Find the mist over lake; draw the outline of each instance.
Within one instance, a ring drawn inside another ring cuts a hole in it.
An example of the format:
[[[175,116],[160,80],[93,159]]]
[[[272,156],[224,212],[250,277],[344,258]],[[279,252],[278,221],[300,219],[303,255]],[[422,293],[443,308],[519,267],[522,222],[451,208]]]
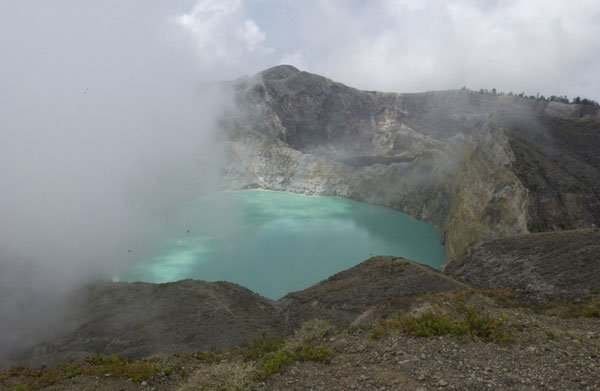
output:
[[[167,282],[190,278],[211,281],[225,280],[237,283],[265,296],[276,299],[292,291],[303,289],[335,273],[353,266],[372,255],[391,255],[400,256],[435,267],[441,266],[444,254],[439,231],[434,227],[392,209],[358,202],[338,197],[310,196],[284,192],[251,190],[235,192],[223,192],[200,198],[186,206],[178,224],[179,233],[168,239],[152,259],[135,265],[120,278],[127,281]],[[218,227],[218,222],[207,225],[203,216],[214,215],[215,210],[227,210],[229,216],[238,222],[233,228]]]

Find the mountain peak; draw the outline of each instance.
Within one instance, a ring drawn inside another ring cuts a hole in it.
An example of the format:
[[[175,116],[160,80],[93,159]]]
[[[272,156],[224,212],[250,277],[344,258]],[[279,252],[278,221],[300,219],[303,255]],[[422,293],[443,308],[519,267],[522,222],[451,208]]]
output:
[[[260,72],[260,74],[264,79],[269,80],[276,80],[285,79],[296,74],[302,72],[291,65],[279,65],[272,67]]]

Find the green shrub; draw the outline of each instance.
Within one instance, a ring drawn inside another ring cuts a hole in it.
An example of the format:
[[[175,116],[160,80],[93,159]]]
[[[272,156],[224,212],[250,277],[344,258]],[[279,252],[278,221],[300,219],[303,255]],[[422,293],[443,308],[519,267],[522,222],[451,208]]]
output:
[[[263,359],[259,366],[259,370],[256,377],[259,379],[265,379],[272,374],[282,372],[285,367],[294,361],[291,353],[286,351],[280,350],[263,358]]]
[[[256,361],[269,354],[270,353],[275,352],[281,349],[284,343],[283,339],[275,338],[264,337],[255,340],[239,350],[243,357],[244,361]]]
[[[470,335],[490,342],[503,343],[511,342],[514,338],[511,332],[506,326],[506,319],[502,316],[498,318],[491,318],[489,315],[480,313],[470,307],[465,307],[465,317],[464,321]]]
[[[143,361],[129,361],[117,355],[103,356],[96,355],[86,358],[85,362],[90,365],[79,371],[91,375],[102,375],[110,373],[111,376],[120,377],[131,379],[135,382],[141,382],[150,378],[156,374],[163,372],[167,369],[155,363]],[[170,368],[166,370],[171,371]]]
[[[199,351],[192,354],[192,357],[197,360],[203,363],[211,363],[218,362],[219,358],[214,354],[209,352],[201,351]]]
[[[305,346],[293,353],[294,361],[309,362],[318,362],[329,363],[334,356],[333,351],[323,346]]]
[[[371,331],[371,338],[378,339],[387,334],[393,330],[400,330],[406,333],[421,337],[448,336],[462,337],[469,336],[491,342],[502,343],[509,342],[513,340],[512,334],[506,325],[506,321],[503,317],[493,318],[476,310],[472,307],[464,306],[450,314],[439,314],[432,312],[427,312],[418,317],[412,316],[406,316],[383,321],[376,325]]]
[[[567,315],[571,317],[580,317],[595,318],[600,317],[600,302],[596,299],[591,299],[579,303],[571,304],[567,304]]]
[[[306,345],[322,339],[333,334],[334,332],[334,327],[330,322],[318,319],[313,319],[303,323],[301,327],[285,340],[284,346],[285,350],[294,351]]]
[[[256,378],[262,380],[275,373],[280,373],[290,364],[294,362],[317,362],[328,363],[333,358],[334,354],[331,350],[323,346],[304,346],[292,352],[285,350],[280,350],[271,353],[262,359],[258,367]]]
[[[440,315],[432,313],[426,313],[419,317],[406,317],[401,323],[403,331],[417,336],[424,337],[439,336],[446,335],[463,336],[469,333],[468,327],[464,321],[458,321],[447,315]]]
[[[192,374],[184,386],[179,389],[179,391],[213,390],[218,391],[237,391],[246,390],[250,388],[255,372],[255,367],[253,363],[225,362],[219,362],[221,363],[204,366]]]
[[[600,317],[600,309],[589,307],[583,306],[580,311],[580,315],[584,317]]]

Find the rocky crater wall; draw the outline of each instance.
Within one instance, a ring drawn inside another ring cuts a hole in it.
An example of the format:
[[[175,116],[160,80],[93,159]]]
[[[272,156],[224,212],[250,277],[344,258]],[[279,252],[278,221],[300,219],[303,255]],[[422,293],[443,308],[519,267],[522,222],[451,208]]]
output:
[[[357,90],[320,76],[300,71],[292,66],[277,66],[250,78],[242,79],[228,85],[238,105],[223,121],[227,155],[223,187],[231,189],[261,188],[324,195],[337,195],[394,208],[437,226],[444,232],[448,260],[455,259],[473,244],[530,232],[595,227],[600,223],[600,118],[597,112],[581,106],[537,101],[525,98],[482,94],[465,90],[457,90],[410,94],[399,94]]]

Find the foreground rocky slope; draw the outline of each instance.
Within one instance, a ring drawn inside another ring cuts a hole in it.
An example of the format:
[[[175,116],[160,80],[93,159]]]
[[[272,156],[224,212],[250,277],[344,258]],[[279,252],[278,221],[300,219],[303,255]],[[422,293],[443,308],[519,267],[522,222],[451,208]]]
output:
[[[113,357],[94,356],[81,363],[64,364],[56,368],[36,369],[18,366],[0,374],[0,389],[16,390],[191,390],[428,390],[441,389],[464,390],[597,390],[600,386],[599,366],[600,348],[600,313],[584,313],[583,309],[592,307],[548,303],[538,308],[512,301],[506,293],[462,289],[451,292],[417,296],[409,308],[394,308],[384,322],[360,322],[350,328],[336,328],[324,321],[308,321],[286,338],[262,338],[251,344],[224,351],[185,353],[158,355],[139,361],[128,361]],[[449,319],[465,307],[475,318],[466,330],[447,328]],[[422,325],[420,329],[405,327],[412,324]]]
[[[226,131],[228,157],[224,185],[228,188],[262,188],[342,196],[395,208],[435,225],[446,233],[446,248],[449,261],[454,259],[470,246],[479,242],[531,232],[592,227],[600,224],[600,118],[597,107],[548,102],[519,97],[482,94],[466,90],[405,94],[360,91],[290,66],[277,66],[252,77],[229,84],[239,105],[223,122]]]

